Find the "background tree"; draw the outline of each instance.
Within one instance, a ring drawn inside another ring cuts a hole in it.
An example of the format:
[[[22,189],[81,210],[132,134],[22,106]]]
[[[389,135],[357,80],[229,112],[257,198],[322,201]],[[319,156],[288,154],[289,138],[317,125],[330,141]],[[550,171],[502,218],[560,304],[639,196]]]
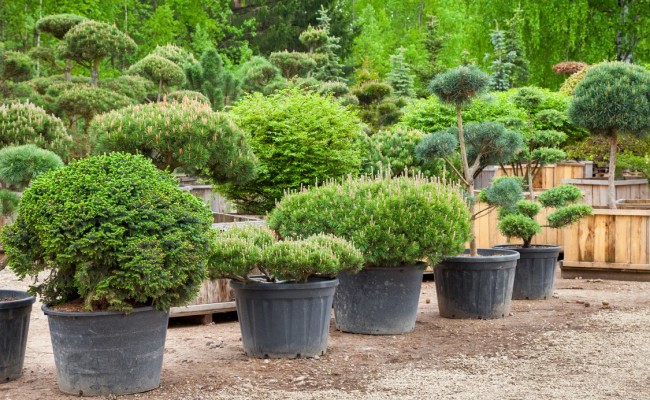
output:
[[[65,46],[63,53],[65,57],[70,58],[91,69],[91,85],[97,86],[99,78],[99,69],[101,61],[108,57],[118,57],[133,52],[137,47],[134,41],[115,27],[101,22],[87,20],[76,25],[68,31],[64,38]]]
[[[86,20],[88,18],[74,14],[56,14],[44,17],[38,20],[35,27],[37,30],[48,33],[57,39],[62,40],[71,28]],[[72,68],[71,59],[66,57],[65,60],[64,73],[66,81],[70,81],[71,72]]]
[[[192,64],[186,68],[187,83],[186,87],[190,90],[198,91],[208,98],[214,110],[220,110],[236,101],[240,94],[241,82],[234,73],[226,69],[224,66],[222,58],[214,48],[210,48],[204,52],[199,63]]]
[[[160,102],[164,91],[167,92],[171,86],[177,86],[182,84],[185,80],[185,75],[183,69],[179,66],[165,58],[154,55],[148,55],[129,68],[128,73],[140,75],[155,83],[157,87],[157,97],[156,101]]]
[[[569,115],[573,122],[589,130],[595,134],[608,137],[610,142],[608,189],[608,208],[616,209],[615,174],[618,135],[623,134],[638,136],[646,135],[650,129],[650,72],[642,67],[621,62],[601,63],[589,69],[584,78],[575,88],[572,102],[569,109]]]
[[[414,77],[411,73],[410,68],[405,59],[405,49],[401,46],[395,54],[390,56],[391,65],[391,69],[386,78],[386,80],[394,89],[397,96],[412,97],[416,94],[413,85]]]

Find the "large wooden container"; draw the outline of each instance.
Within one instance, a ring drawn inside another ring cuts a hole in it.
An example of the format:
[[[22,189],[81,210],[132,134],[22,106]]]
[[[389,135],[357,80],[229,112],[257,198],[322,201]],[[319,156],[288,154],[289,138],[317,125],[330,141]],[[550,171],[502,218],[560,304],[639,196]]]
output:
[[[562,264],[562,276],[567,278],[595,276],[613,279],[628,279],[650,281],[650,210],[619,209],[615,210],[605,209],[594,209],[593,215],[583,218],[579,222],[564,229],[564,260]]]
[[[603,207],[607,206],[608,179],[591,178],[590,179],[564,179],[564,183],[569,183],[578,187],[584,194],[583,202],[590,205]],[[619,180],[615,181],[616,193],[616,200],[622,199],[633,200],[650,198],[650,189],[647,179],[639,178],[635,179]]]

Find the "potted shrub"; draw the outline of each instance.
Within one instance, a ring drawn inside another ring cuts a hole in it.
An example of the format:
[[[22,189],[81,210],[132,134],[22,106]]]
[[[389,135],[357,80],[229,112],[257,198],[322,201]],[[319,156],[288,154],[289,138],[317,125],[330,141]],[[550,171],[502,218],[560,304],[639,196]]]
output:
[[[498,212],[499,221],[498,228],[507,238],[518,238],[522,240],[523,244],[513,244],[499,245],[494,247],[501,249],[505,248],[517,251],[520,255],[516,269],[512,295],[512,299],[527,299],[531,300],[546,299],[552,295],[557,261],[560,250],[560,246],[550,245],[531,244],[533,237],[541,231],[542,226],[535,218],[543,207],[556,209],[547,216],[547,227],[555,229],[570,225],[586,215],[590,215],[593,209],[589,206],[582,204],[573,204],[581,199],[583,195],[579,189],[571,185],[561,185],[541,193],[538,197],[536,202],[521,198],[513,208],[499,207]],[[478,199],[488,204],[498,205],[501,194],[496,191],[494,186],[481,190]],[[513,178],[500,178],[511,179],[517,182],[521,182]],[[520,196],[522,189],[518,188]]]
[[[401,334],[414,330],[423,272],[427,262],[435,265],[443,256],[460,253],[469,237],[469,212],[458,187],[443,184],[436,180],[420,177],[391,177],[389,172],[381,176],[356,178],[349,177],[341,181],[331,181],[321,186],[302,190],[284,197],[270,214],[267,221],[270,227],[276,230],[281,238],[299,238],[322,233],[335,235],[351,241],[363,254],[364,267],[357,275],[343,270],[338,276],[340,283],[334,299],[334,307],[337,329],[346,332],[372,334]]]
[[[489,81],[489,76],[474,66],[461,66],[438,76],[431,82],[431,89],[441,101],[455,105],[457,116],[457,128],[435,132],[423,138],[416,148],[416,153],[423,159],[443,158],[459,177],[466,190],[468,202],[474,209],[474,180],[483,165],[505,162],[523,146],[523,139],[517,133],[507,130],[500,124],[493,122],[485,122],[469,124],[464,128],[462,120],[462,107],[474,97],[485,90]],[[478,249],[475,232],[475,220],[491,209],[487,208],[473,213],[471,217],[471,232],[468,250],[465,255],[448,257],[441,263],[434,267],[434,272],[440,315],[449,318],[493,318],[504,317],[509,314],[516,264],[519,254],[511,250],[499,249]],[[448,158],[460,149],[462,172],[457,170]],[[501,201],[515,202],[517,198],[504,196]],[[504,189],[503,194],[513,193]]]
[[[266,227],[244,226],[229,229],[219,233],[209,264],[210,275],[217,278],[230,278],[235,295],[244,351],[249,356],[261,358],[274,358],[283,357],[294,358],[319,356],[325,354],[327,346],[330,316],[334,294],[338,281],[335,276],[341,270],[356,272],[362,267],[362,255],[357,249],[345,240],[326,235],[315,235],[302,240],[292,240],[278,241],[271,230]]]
[[[180,190],[174,177],[157,169],[142,156],[113,153],[75,161],[63,168],[39,176],[24,193],[16,222],[3,231],[2,237],[11,269],[21,278],[40,276],[30,287],[30,294],[39,294],[44,302],[42,309],[48,317],[59,387],[64,393],[89,395],[126,394],[154,389],[159,385],[169,308],[192,298],[205,276],[205,263],[213,241],[210,212],[200,200]]]
[[[30,180],[44,172],[61,167],[63,164],[59,156],[49,151],[41,149],[33,145],[9,147],[0,150],[0,179],[3,189],[0,189],[0,227],[11,217],[17,208],[20,200],[19,194],[15,192],[23,189],[28,185]],[[32,305],[36,298],[23,291],[7,290],[0,289],[0,383],[16,379],[21,375],[23,365]],[[5,267],[4,250],[0,242],[0,271]]]

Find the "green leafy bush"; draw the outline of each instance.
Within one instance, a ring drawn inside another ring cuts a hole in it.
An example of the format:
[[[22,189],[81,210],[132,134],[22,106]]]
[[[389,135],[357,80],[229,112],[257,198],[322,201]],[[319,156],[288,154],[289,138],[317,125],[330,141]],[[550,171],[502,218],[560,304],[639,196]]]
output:
[[[144,157],[118,153],[74,161],[66,167],[46,173],[33,181],[31,187],[24,192],[17,221],[3,231],[2,238],[11,268],[22,278],[49,273],[29,288],[32,294],[40,294],[46,304],[56,304],[81,298],[87,310],[129,310],[140,304],[152,305],[161,310],[186,302],[195,295],[205,275],[205,265],[214,239],[211,228],[212,216],[201,200],[180,190],[176,179],[169,174],[158,170]]]
[[[243,131],[231,121],[227,115],[213,111],[208,104],[185,99],[180,103],[174,102],[153,103],[128,107],[97,116],[90,125],[90,134],[97,137],[96,153],[119,151],[142,154],[152,159],[157,168],[174,170],[181,167],[186,173],[213,180],[218,183],[232,180],[240,182],[251,178],[254,173],[255,160]]]
[[[287,281],[305,282],[312,276],[334,277],[341,269],[355,272],[362,268],[362,254],[345,240],[327,235],[316,235],[303,240],[294,240],[278,241],[267,227],[248,227],[236,227],[219,233],[208,266],[210,276],[214,278],[228,278],[243,281],[255,280],[260,278],[250,275],[258,271],[262,274],[262,279],[269,281]]]
[[[45,110],[30,103],[12,103],[12,104],[0,106],[0,148],[8,146],[30,144],[34,144],[38,147],[53,151],[64,158],[67,154],[72,144],[71,138],[67,133],[60,119],[46,113]]]
[[[268,224],[283,238],[294,239],[322,233],[335,235],[348,240],[363,253],[365,267],[375,266],[396,267],[414,264],[427,258],[430,264],[438,263],[442,257],[460,253],[469,237],[470,214],[462,195],[457,187],[444,185],[438,181],[420,177],[397,177],[378,176],[355,178],[349,177],[339,182],[330,181],[323,185],[285,196],[269,215]]]
[[[0,149],[0,180],[5,188],[10,188],[14,190],[21,190],[28,186],[30,181],[45,172],[63,167],[63,163],[60,157],[56,154],[50,151],[41,149],[34,145],[25,145],[21,146],[13,146]]]
[[[288,91],[283,91],[266,97],[258,93],[248,96],[231,109],[236,121],[250,136],[252,148],[260,163],[257,178],[246,184],[231,184],[220,186],[220,191],[237,204],[240,211],[256,213],[264,213],[272,208],[276,200],[282,197],[285,190],[298,189],[302,186],[311,185],[333,177],[338,177],[357,172],[361,162],[361,146],[362,130],[360,122],[356,115],[330,98],[293,89]]]

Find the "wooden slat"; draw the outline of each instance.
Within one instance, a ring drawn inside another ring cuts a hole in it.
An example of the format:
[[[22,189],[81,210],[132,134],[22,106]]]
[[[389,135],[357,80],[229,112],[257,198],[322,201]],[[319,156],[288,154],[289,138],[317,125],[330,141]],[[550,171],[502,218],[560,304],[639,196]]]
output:
[[[630,243],[632,239],[631,232],[631,222],[633,217],[627,216],[613,216],[610,218],[616,218],[614,224],[615,228],[614,232],[610,231],[610,236],[609,240],[616,242],[613,244],[615,255],[612,261],[616,263],[631,263],[631,248]]]
[[[631,270],[646,271],[650,271],[650,265],[646,264],[620,263],[598,262],[582,262],[562,260],[562,267],[579,268],[605,269],[612,270],[610,269]]]
[[[236,304],[234,300],[229,302],[217,303],[205,304],[193,305],[181,307],[174,307],[170,308],[169,317],[178,317],[187,316],[208,314],[222,312],[227,312],[236,311]]]

